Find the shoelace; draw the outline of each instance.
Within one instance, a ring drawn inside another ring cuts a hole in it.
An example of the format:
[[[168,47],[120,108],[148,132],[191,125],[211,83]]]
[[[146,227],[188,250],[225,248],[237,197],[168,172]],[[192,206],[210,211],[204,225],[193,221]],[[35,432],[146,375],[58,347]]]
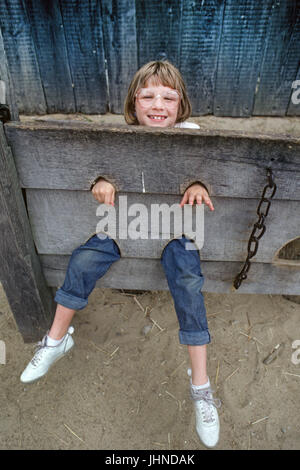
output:
[[[36,344],[36,348],[34,356],[31,361],[32,365],[37,366],[41,359],[46,346],[46,335],[43,339]]]
[[[35,346],[35,352],[34,356],[31,361],[32,365],[37,366],[40,361],[42,358],[45,351],[45,348],[51,348],[51,346],[48,346],[46,342],[46,339],[47,335],[45,335],[42,340],[43,341],[39,341]]]
[[[203,416],[203,421],[209,423],[213,421],[214,421],[213,414],[213,407],[218,408],[220,408],[221,404],[221,403],[220,399],[216,398],[216,400],[213,396],[213,390],[209,388],[202,390],[192,389],[191,387],[191,398],[195,401],[202,401],[203,405],[201,409]]]
[[[47,343],[47,339],[48,331],[47,334],[43,337],[42,341],[40,341],[36,344],[34,357],[32,358],[31,363],[32,365],[37,366],[43,356],[46,347],[49,348],[53,348],[53,346],[48,346]],[[65,338],[74,332],[74,328],[71,326],[66,334],[64,338]],[[65,341],[65,345],[67,344]]]

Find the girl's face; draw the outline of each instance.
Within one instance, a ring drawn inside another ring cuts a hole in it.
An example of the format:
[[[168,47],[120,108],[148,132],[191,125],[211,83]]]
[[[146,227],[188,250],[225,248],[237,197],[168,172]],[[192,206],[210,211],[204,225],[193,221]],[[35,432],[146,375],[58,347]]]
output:
[[[136,117],[140,125],[155,127],[174,127],[177,117],[180,101],[180,97],[177,91],[169,87],[161,85],[162,84],[156,85],[151,79],[146,82],[145,88],[139,89],[136,95],[135,104]]]

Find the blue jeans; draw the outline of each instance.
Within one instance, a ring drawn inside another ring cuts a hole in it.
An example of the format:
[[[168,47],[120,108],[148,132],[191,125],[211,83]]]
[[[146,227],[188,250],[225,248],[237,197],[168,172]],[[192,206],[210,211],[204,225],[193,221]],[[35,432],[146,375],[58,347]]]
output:
[[[200,258],[198,250],[186,250],[185,245],[189,240],[183,236],[181,239],[175,239],[168,243],[164,249],[161,257],[161,261],[173,300],[179,324],[179,340],[181,344],[194,345],[202,345],[210,342],[210,335],[208,329],[203,295],[201,291],[204,280],[200,265]],[[117,244],[110,238],[100,239],[96,234],[83,244],[73,251],[68,266],[64,283],[60,289],[56,292],[55,301],[60,304],[70,309],[79,310],[83,309],[88,303],[88,297],[94,288],[98,279],[102,277],[113,263],[120,259],[120,254]]]

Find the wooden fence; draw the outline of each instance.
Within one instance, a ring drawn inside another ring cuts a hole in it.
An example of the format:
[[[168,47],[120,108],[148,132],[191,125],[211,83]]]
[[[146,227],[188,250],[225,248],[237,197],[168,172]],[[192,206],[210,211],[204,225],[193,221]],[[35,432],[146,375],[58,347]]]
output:
[[[12,108],[23,114],[70,113],[77,112],[95,114],[108,112],[122,113],[124,100],[130,80],[138,67],[150,60],[167,58],[182,71],[191,98],[194,116],[212,114],[219,116],[294,116],[300,114],[300,108],[291,101],[293,81],[300,79],[299,57],[300,47],[300,0],[292,0],[80,0],[0,0],[0,80],[9,80],[10,102]]]

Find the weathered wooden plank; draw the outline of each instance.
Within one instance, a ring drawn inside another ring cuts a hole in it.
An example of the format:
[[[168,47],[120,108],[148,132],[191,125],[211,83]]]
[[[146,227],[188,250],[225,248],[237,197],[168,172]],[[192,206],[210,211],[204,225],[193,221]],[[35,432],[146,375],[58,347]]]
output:
[[[97,282],[96,287],[107,288],[147,290],[168,290],[166,278],[161,265],[160,260],[140,259],[126,259],[122,258],[113,264],[107,273]],[[281,294],[300,295],[300,268],[292,268],[261,263],[253,263],[248,274],[247,280],[244,281],[237,292],[239,294],[247,293],[256,294]],[[203,288],[203,292],[225,293],[232,293],[232,288],[233,280],[241,268],[241,264],[236,262],[216,262],[202,261],[201,264],[205,280]],[[57,287],[63,284],[69,258],[68,256],[58,256],[44,255],[40,257],[44,273],[49,286]]]
[[[47,109],[35,50],[31,34],[31,29],[27,14],[22,0],[11,0],[8,2],[0,2],[0,25],[2,32],[3,40],[12,81],[19,113],[30,114],[45,114]]]
[[[104,52],[101,14],[100,9],[100,3],[96,0],[91,0],[87,2],[79,2],[76,0],[59,0],[60,2],[64,31],[67,47],[77,112],[88,113],[105,113],[107,110],[107,102],[108,102]]]
[[[126,86],[137,67],[152,59],[167,58],[180,68],[187,83],[195,115],[214,112],[218,115],[250,115],[255,97],[255,114],[285,115],[288,105],[290,115],[299,114],[298,109],[289,107],[291,83],[295,79],[298,65],[300,22],[298,0],[281,1],[269,0],[262,2],[229,0],[225,1],[215,0],[146,1],[122,0],[112,2],[92,0],[83,2],[72,0],[57,0],[50,2],[9,0],[0,2],[0,25],[3,31],[6,52],[20,111],[30,113],[47,111],[47,106],[54,110],[64,106],[63,112],[69,112],[74,104],[72,94],[74,92],[78,112],[105,112],[108,101],[105,60],[107,64],[111,107],[112,112],[121,112]],[[54,82],[55,71],[60,88]],[[216,98],[213,106],[212,99],[216,91]],[[46,65],[50,73],[46,77]],[[67,45],[69,64],[66,55]]]
[[[179,68],[184,78],[192,105],[192,114],[196,116],[209,114],[213,114],[213,108],[215,85],[215,73],[218,61],[218,52],[222,36],[222,25],[225,3],[217,0],[186,0],[182,2],[181,27],[179,33],[179,47],[180,51]]]
[[[69,254],[95,232],[114,228],[113,224],[100,230],[96,227],[102,217],[96,215],[98,204],[91,195],[85,191],[77,191],[27,190],[27,204],[32,228],[37,249],[40,254]],[[179,204],[180,197],[170,195],[132,194],[118,194],[115,203],[115,215],[116,233],[116,239],[124,257],[141,258],[159,258],[163,248],[172,236],[174,224],[170,222],[170,236],[162,227],[162,223],[158,222],[153,212],[151,216],[151,206],[164,204],[169,208],[174,204]],[[254,224],[258,217],[256,213],[259,199],[214,198],[215,212],[210,212],[207,207],[204,212],[204,243],[201,255],[203,260],[228,261],[242,261],[246,258],[248,240]],[[271,263],[276,252],[288,241],[300,235],[300,210],[298,201],[285,201],[273,200],[266,222],[267,230],[259,245],[259,250],[253,261]],[[201,240],[202,224],[194,219],[194,224],[189,233],[199,229],[198,239]],[[140,215],[143,209],[148,216],[146,225]],[[140,226],[135,229],[134,225],[138,220],[142,221]],[[164,221],[168,216],[168,211],[164,211]],[[142,239],[133,239],[138,236],[140,231]],[[102,216],[107,221],[107,216],[102,212]],[[182,226],[185,232],[186,226],[183,222]],[[132,205],[141,204],[143,208]],[[160,234],[155,240],[156,233]]]
[[[24,3],[27,12],[31,27],[32,36],[37,56],[41,78],[47,106],[47,113],[62,112],[69,113],[76,112],[74,96],[74,91],[72,87],[72,80],[70,71],[62,18],[60,10],[59,0],[55,0],[50,2],[38,2],[29,0]]]
[[[300,200],[300,185],[299,176],[300,166],[299,147],[300,139],[284,136],[247,134],[242,132],[172,129],[162,130],[130,126],[115,128],[107,128],[93,124],[47,123],[9,123],[5,125],[6,133],[15,158],[21,186],[25,188],[68,189],[87,190],[95,177],[101,175],[115,183],[118,190],[129,192],[144,192],[174,194],[180,194],[188,184],[199,179],[210,189],[212,196],[252,198],[259,197],[266,182],[266,167],[273,168],[278,189],[274,198]]]
[[[35,249],[25,206],[11,152],[6,143],[2,124],[0,130],[0,279],[6,293],[12,311],[24,341],[28,342],[36,340],[41,336],[42,331],[49,327],[54,311],[54,305],[50,290],[46,285]]]
[[[282,1],[273,1],[272,10],[270,13],[268,33],[266,37],[266,45],[262,65],[260,70],[259,81],[253,111],[253,115],[269,115],[278,116],[286,114],[289,104],[292,91],[292,83],[296,76],[299,64],[300,40],[300,4],[298,0]]]
[[[255,89],[264,50],[264,42],[266,35],[270,12],[273,4],[273,0],[266,0],[263,2],[257,2],[241,0],[226,0],[224,14],[222,29],[222,36],[218,53],[218,65],[216,73],[216,84],[214,100],[214,114],[217,116],[251,116],[255,94]]]
[[[290,100],[287,112],[287,116],[300,116],[300,66],[299,64],[297,75],[292,83],[292,87]]]
[[[7,104],[9,108],[11,117],[12,120],[16,121],[19,119],[19,115],[16,103],[15,95],[10,74],[7,61],[6,54],[4,48],[3,40],[1,31],[0,27],[0,74],[1,88],[2,92],[0,92],[0,104]]]
[[[135,0],[118,0],[118,2],[112,2],[108,0],[101,0],[101,7],[105,54],[107,65],[107,70],[109,86],[109,111],[113,113],[123,113],[124,104],[130,82],[138,68],[137,59],[137,48],[135,8]]]
[[[175,2],[170,1],[151,0],[153,1],[141,0],[136,3],[136,21],[138,52],[138,61],[139,67],[151,60],[156,60],[167,59],[177,67],[179,64],[180,42],[181,32],[181,17],[183,0]]]

